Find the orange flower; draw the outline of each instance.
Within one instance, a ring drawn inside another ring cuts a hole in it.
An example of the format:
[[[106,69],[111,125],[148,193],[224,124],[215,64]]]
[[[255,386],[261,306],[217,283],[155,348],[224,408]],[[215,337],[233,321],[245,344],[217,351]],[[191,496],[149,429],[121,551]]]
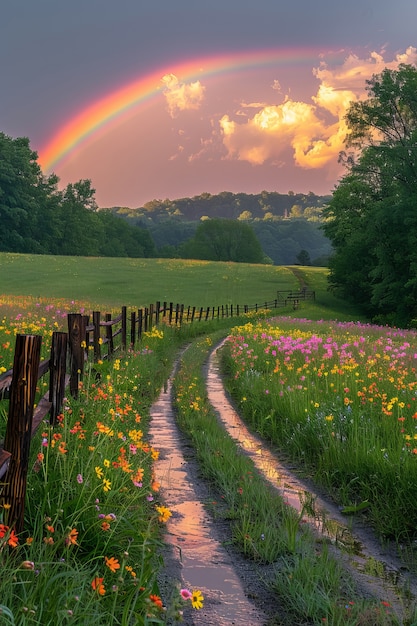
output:
[[[67,546],[68,544],[77,545],[78,530],[75,528],[71,530],[66,539]]]
[[[110,528],[110,524],[108,522],[104,521],[103,521],[101,525],[102,530],[104,531],[108,531]]]
[[[163,606],[162,600],[161,599],[158,595],[152,594],[151,596],[150,594],[150,599],[158,608],[162,608]]]
[[[94,591],[100,595],[105,595],[106,591],[106,590],[103,583],[104,578],[96,576],[91,583],[91,585]]]
[[[47,531],[51,532],[49,533],[54,533],[55,531],[54,527],[50,525],[47,525],[46,527]]]
[[[120,569],[120,565],[118,559],[117,559],[113,557],[109,558],[106,555],[105,559],[105,563],[112,573],[116,573],[117,570]]]

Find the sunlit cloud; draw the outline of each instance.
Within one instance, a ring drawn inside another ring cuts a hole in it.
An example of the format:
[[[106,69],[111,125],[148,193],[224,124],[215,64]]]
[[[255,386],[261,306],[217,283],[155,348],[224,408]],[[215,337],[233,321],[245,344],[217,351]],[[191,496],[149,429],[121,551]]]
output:
[[[161,80],[164,85],[164,94],[169,112],[171,117],[175,117],[180,111],[191,110],[198,110],[203,102],[205,87],[198,81],[187,84],[180,82],[178,78],[173,74],[166,74]]]
[[[313,72],[319,83],[316,95],[312,96],[309,102],[294,101],[287,95],[283,103],[276,105],[264,105],[254,114],[250,114],[250,106],[246,105],[246,120],[237,122],[231,115],[226,114],[221,117],[219,124],[228,159],[246,161],[254,165],[261,165],[267,162],[275,162],[283,157],[284,152],[290,145],[293,162],[300,167],[311,169],[332,165],[337,168],[337,158],[344,145],[347,130],[344,120],[350,102],[366,97],[366,81],[374,74],[378,74],[385,68],[396,69],[400,63],[417,64],[417,48],[409,47],[406,51],[387,63],[382,53],[372,52],[367,59],[362,59],[355,55],[349,54],[342,64],[332,67],[323,60]],[[280,87],[279,82],[275,80],[273,87],[277,91]],[[235,115],[242,116],[242,107]]]

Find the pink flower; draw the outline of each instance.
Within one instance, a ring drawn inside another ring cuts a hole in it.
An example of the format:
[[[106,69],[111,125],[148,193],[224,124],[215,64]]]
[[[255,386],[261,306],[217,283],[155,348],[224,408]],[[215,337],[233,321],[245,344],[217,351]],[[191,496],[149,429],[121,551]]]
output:
[[[192,598],[192,593],[187,589],[182,589],[180,590],[180,594],[183,600],[188,600]]]
[[[80,484],[84,483],[83,482],[83,478],[81,474],[78,474],[77,477],[77,482]]]

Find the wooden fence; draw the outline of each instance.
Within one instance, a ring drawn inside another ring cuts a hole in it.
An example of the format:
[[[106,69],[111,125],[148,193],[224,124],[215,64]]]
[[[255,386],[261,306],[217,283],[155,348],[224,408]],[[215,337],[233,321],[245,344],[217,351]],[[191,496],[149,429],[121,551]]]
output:
[[[229,305],[199,308],[170,303],[157,303],[127,314],[127,307],[122,307],[120,314],[113,319],[109,313],[103,316],[97,311],[93,312],[91,322],[90,316],[77,313],[68,314],[68,332],[53,332],[50,358],[40,362],[42,337],[38,335],[17,335],[16,339],[13,368],[0,376],[0,400],[5,399],[9,401],[8,416],[4,443],[0,445],[0,505],[3,505],[5,523],[19,532],[23,531],[24,509],[31,440],[40,424],[49,415],[49,423],[54,426],[62,410],[66,389],[74,397],[78,396],[79,385],[87,360],[95,362],[109,358],[118,350],[124,351],[128,348],[127,339],[129,335],[129,347],[133,349],[136,343],[142,339],[143,334],[150,331],[162,321],[171,325],[181,326],[184,322],[191,323],[239,316],[245,313],[290,305],[295,308],[299,300],[314,297],[314,292],[277,292],[277,299],[249,306]],[[39,399],[38,384],[49,372],[49,388],[47,393]],[[128,331],[128,322],[130,322],[130,337]]]

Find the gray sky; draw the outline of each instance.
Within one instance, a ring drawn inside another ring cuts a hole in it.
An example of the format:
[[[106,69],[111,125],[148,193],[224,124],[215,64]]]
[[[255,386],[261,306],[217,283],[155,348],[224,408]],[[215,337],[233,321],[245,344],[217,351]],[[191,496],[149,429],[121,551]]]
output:
[[[92,103],[142,77],[175,74],[179,86],[175,91],[169,86],[170,98],[199,81],[200,101],[178,108],[162,119],[162,99],[145,109],[139,104],[137,115],[130,118],[134,131],[109,129],[106,143],[104,129],[96,142],[97,152],[84,152],[72,153],[71,164],[55,163],[53,167],[64,183],[82,178],[91,178],[100,204],[126,204],[134,206],[156,197],[175,197],[222,190],[255,192],[263,189],[285,191],[283,184],[319,192],[331,188],[334,180],[318,168],[294,163],[292,136],[275,135],[277,141],[289,141],[292,147],[288,154],[277,156],[267,142],[265,150],[258,135],[254,146],[249,145],[249,135],[254,135],[254,114],[265,114],[265,107],[279,107],[287,98],[311,104],[317,93],[313,73],[323,59],[331,66],[341,65],[351,53],[363,61],[373,52],[381,54],[387,63],[411,46],[416,46],[417,3],[413,0],[353,0],[346,2],[335,0],[257,0],[229,0],[205,2],[186,0],[155,0],[148,2],[136,0],[3,0],[0,12],[0,131],[12,136],[28,136],[34,149],[41,153],[63,126]],[[289,49],[293,51],[294,63],[277,64],[267,76],[265,67],[241,73],[240,85],[235,71],[222,85],[195,77],[176,76],[174,70],[193,60],[256,54],[263,50],[277,51],[277,57]],[[132,148],[129,136],[138,148],[131,172],[125,157]],[[234,95],[228,93],[229,103],[221,102],[219,90],[225,93],[234,83]],[[97,155],[106,152],[107,160],[100,169]],[[242,109],[243,98],[251,104],[251,115]],[[107,183],[110,171],[114,173],[111,191]],[[302,86],[311,91],[301,98]],[[278,86],[282,88],[281,99],[277,98]],[[167,92],[163,109],[167,113]],[[202,150],[210,144],[212,152]],[[146,162],[140,158],[146,152]]]

